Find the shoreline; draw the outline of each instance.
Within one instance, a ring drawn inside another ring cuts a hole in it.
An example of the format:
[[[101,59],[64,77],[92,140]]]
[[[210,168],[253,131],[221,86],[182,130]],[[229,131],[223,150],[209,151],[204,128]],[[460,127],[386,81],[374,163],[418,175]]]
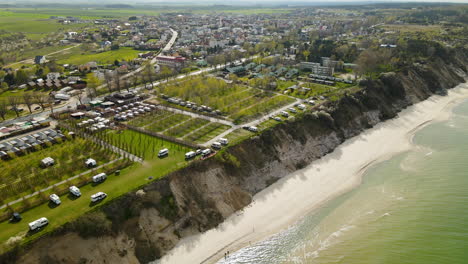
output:
[[[267,239],[274,234],[301,220],[304,216],[318,209],[331,200],[353,189],[362,182],[362,177],[369,167],[388,159],[411,148],[413,144],[412,139],[415,133],[424,127],[432,123],[448,119],[454,106],[463,100],[468,98],[468,86],[466,82],[448,91],[448,95],[444,96],[433,95],[424,101],[420,102],[401,111],[397,117],[383,122],[344,142],[331,153],[313,162],[305,168],[292,173],[255,195],[251,204],[228,218],[216,228],[200,234],[182,239],[177,246],[161,259],[153,263],[215,263],[222,259],[225,251],[234,252],[252,243]],[[286,215],[280,208],[289,208]]]

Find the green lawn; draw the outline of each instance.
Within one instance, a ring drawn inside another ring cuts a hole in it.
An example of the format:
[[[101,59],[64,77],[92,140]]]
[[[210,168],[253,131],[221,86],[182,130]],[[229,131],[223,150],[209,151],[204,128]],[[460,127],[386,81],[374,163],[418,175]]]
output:
[[[94,61],[100,64],[112,64],[116,60],[126,60],[128,61],[136,58],[141,51],[135,50],[131,48],[124,47],[117,50],[113,50],[97,53],[89,53],[81,54],[73,53],[66,58],[61,59],[57,60],[57,63],[62,64],[70,64],[79,65]]]
[[[48,217],[50,224],[39,232],[28,237],[23,241],[28,241],[53,230],[54,229],[103,204],[93,205],[90,202],[90,195],[100,191],[108,193],[105,203],[143,185],[160,178],[168,173],[186,166],[189,163],[184,159],[184,155],[188,150],[187,148],[176,144],[144,135],[141,137],[143,142],[153,141],[159,147],[155,150],[165,147],[169,148],[170,153],[168,157],[162,159],[156,158],[149,158],[142,164],[134,164],[122,170],[120,175],[109,175],[106,181],[98,185],[88,184],[80,188],[83,196],[74,200],[65,195],[61,196],[62,204],[55,208],[50,208],[48,204],[44,204],[22,213],[23,219],[21,222],[15,224],[5,221],[0,224],[0,241],[5,242],[11,237],[16,236],[24,237],[27,233],[28,228],[27,224],[32,221],[41,217]],[[137,132],[127,130],[122,133],[113,135],[123,139],[128,143],[132,142],[132,138],[140,138]],[[153,157],[152,148],[143,148],[140,143],[140,150],[144,152],[146,157]]]
[[[204,126],[200,129],[189,135],[183,138],[186,140],[198,143],[204,143],[215,137],[230,128],[229,126],[218,123],[216,123],[212,122]]]
[[[198,118],[193,118],[179,125],[172,128],[165,132],[166,135],[178,138],[182,137],[195,130],[209,123],[209,121],[204,119]]]

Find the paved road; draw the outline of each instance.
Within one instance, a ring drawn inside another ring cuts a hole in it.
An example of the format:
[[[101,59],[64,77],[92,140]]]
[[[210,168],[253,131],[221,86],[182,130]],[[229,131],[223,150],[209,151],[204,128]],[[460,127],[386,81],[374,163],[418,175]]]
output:
[[[163,51],[168,51],[171,49],[175,42],[178,36],[178,32],[170,28],[171,33],[172,31],[172,36],[171,38],[164,48],[157,54],[155,56],[149,63],[153,65],[156,64],[156,57]],[[144,70],[145,66],[142,66],[140,67],[134,71],[122,76],[121,79],[125,79],[138,73]]]
[[[119,158],[111,161],[79,174],[67,179],[57,183],[49,186],[45,188],[28,195],[25,196],[14,201],[8,203],[4,205],[0,206],[0,210],[4,208],[8,205],[13,205],[24,200],[37,195],[42,192],[44,192],[51,189],[55,186],[59,186],[64,184],[77,178],[83,175],[89,174],[90,173],[94,171],[92,170],[96,170],[113,163],[124,158],[121,157]]]

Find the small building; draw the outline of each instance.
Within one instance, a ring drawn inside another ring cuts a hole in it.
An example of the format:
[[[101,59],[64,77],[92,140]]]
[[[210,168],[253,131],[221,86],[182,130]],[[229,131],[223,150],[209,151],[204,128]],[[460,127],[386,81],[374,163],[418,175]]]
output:
[[[39,56],[35,56],[34,62],[36,63],[34,64],[44,64],[46,61],[46,57],[41,55],[37,55]]]

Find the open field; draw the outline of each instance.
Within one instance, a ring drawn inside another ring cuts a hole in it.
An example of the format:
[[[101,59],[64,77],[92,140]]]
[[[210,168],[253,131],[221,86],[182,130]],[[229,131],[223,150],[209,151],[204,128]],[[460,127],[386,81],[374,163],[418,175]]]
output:
[[[135,50],[130,48],[123,47],[117,50],[113,50],[97,53],[87,53],[73,52],[69,54],[66,54],[62,56],[57,56],[57,63],[62,64],[70,64],[79,65],[94,61],[100,64],[112,64],[116,60],[126,60],[128,61],[136,58],[141,51]]]
[[[151,163],[157,161],[158,166],[171,166],[171,162],[177,163],[180,158],[184,159],[184,154],[192,149],[160,138],[154,137],[130,130],[124,130],[122,131],[105,131],[105,135],[103,139],[112,144],[133,154],[143,158]],[[168,158],[160,159],[157,157],[159,150],[163,149],[168,148],[170,152]]]
[[[210,140],[225,131],[231,127],[219,123],[215,123],[211,122],[212,123],[207,124],[189,135],[183,138],[186,140],[198,143],[204,143]]]
[[[274,95],[272,96],[266,96],[262,98],[257,99],[257,102],[254,104],[241,110],[230,116],[234,121],[236,123],[241,123],[252,119],[269,113],[276,109],[293,102],[295,100],[287,96],[281,95]]]
[[[33,15],[36,17],[44,18],[48,18],[51,16],[68,16],[79,17],[84,19],[116,18],[129,16],[148,15],[157,15],[162,13],[177,12],[186,12],[198,14],[207,14],[212,12],[242,14],[263,14],[286,13],[290,12],[295,9],[283,8],[256,8],[256,9],[241,7],[217,7],[202,5],[198,6],[196,5],[190,6],[173,4],[162,8],[157,6],[141,8],[101,8],[99,7],[93,8],[15,8],[3,9],[4,12],[8,12],[10,16],[16,16],[29,17]]]
[[[0,9],[0,29],[1,29],[7,32],[22,33],[26,35],[29,39],[37,40],[50,33],[55,33],[59,31],[72,30],[76,30],[84,27],[90,25],[86,23],[64,25],[57,22],[57,20],[53,20],[49,19],[51,15],[42,14],[35,12],[27,13],[15,12],[9,11],[12,9]]]
[[[83,172],[89,170],[83,162],[88,158],[92,158],[96,160],[99,166],[117,158],[117,155],[104,149],[99,146],[81,138],[76,138],[63,141],[53,145],[51,143],[46,147],[37,147],[37,151],[28,153],[22,156],[18,156],[8,161],[0,161],[0,197],[3,204],[10,201],[44,188]],[[47,157],[52,157],[55,161],[55,165],[47,168],[42,168],[39,166],[42,159]]]

